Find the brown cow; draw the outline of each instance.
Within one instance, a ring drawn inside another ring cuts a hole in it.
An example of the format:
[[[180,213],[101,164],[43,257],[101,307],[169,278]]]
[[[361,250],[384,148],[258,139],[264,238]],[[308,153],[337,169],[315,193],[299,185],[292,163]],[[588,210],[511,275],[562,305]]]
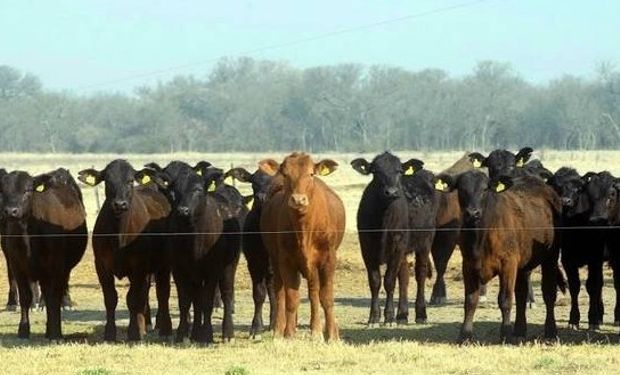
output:
[[[561,204],[558,195],[540,179],[528,176],[517,178],[504,176],[491,180],[481,171],[468,171],[454,178],[445,174],[436,178],[436,188],[441,191],[457,189],[464,223],[471,229],[464,232],[462,241],[463,273],[465,288],[465,316],[460,336],[461,340],[471,340],[473,331],[473,316],[478,302],[480,283],[485,284],[498,274],[500,281],[500,290],[498,301],[502,316],[501,337],[506,339],[513,335],[510,317],[514,294],[516,298],[516,319],[513,336],[526,337],[526,306],[528,291],[527,278],[533,267],[541,265],[543,297],[546,307],[545,338],[556,338],[557,332],[554,311],[558,284],[562,287],[562,278],[558,276],[558,257],[559,253],[555,228],[560,218]]]
[[[271,175],[275,175],[271,191],[264,205],[260,222],[260,226],[265,244],[273,263],[274,275],[274,287],[276,291],[277,309],[275,320],[275,337],[293,337],[296,331],[297,311],[299,300],[300,272],[308,282],[308,291],[311,304],[311,332],[313,337],[318,338],[322,337],[322,329],[319,314],[319,301],[324,310],[326,325],[326,340],[331,341],[340,339],[333,311],[333,280],[336,264],[336,251],[342,241],[345,227],[345,212],[343,202],[317,175],[326,176],[336,169],[337,163],[329,159],[315,163],[310,156],[304,153],[293,153],[284,159],[280,167],[274,160],[266,160],[259,163],[259,169]]]

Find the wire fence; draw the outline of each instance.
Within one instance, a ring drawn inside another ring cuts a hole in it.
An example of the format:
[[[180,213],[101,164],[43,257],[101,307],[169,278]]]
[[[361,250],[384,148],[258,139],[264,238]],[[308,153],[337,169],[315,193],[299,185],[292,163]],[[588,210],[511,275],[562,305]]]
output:
[[[259,231],[211,232],[207,231],[187,232],[126,232],[104,233],[95,233],[89,230],[86,234],[82,233],[61,233],[7,234],[0,234],[0,237],[8,238],[23,237],[35,238],[74,237],[82,237],[86,236],[95,237],[108,237],[129,236],[152,237],[175,237],[209,235],[251,235],[274,234],[311,234],[338,233],[349,234],[372,233],[399,233],[450,232],[472,232],[495,231],[536,231],[547,230],[570,231],[597,230],[603,231],[616,230],[620,230],[620,225],[594,226],[543,226],[521,227],[470,227],[448,228],[398,228],[376,229],[340,230],[317,230],[313,231],[307,230],[265,231]]]

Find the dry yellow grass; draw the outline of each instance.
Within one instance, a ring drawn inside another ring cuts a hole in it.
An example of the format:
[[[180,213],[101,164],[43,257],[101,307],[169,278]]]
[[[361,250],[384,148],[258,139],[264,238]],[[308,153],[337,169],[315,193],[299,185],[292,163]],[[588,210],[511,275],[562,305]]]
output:
[[[550,344],[537,341],[542,334],[545,310],[541,304],[528,312],[529,329],[527,342],[520,346],[500,345],[498,341],[500,315],[493,301],[477,310],[475,330],[482,345],[463,347],[454,344],[462,316],[462,284],[460,280],[460,258],[457,252],[451,261],[447,277],[450,305],[428,308],[429,324],[370,329],[365,328],[369,301],[366,277],[355,232],[355,214],[363,186],[368,182],[368,177],[360,176],[347,165],[356,155],[346,155],[326,155],[341,162],[341,169],[326,180],[341,194],[347,208],[349,232],[340,251],[336,283],[336,311],[343,340],[337,344],[319,344],[307,338],[309,315],[307,299],[302,302],[299,318],[301,324],[299,338],[291,341],[272,340],[270,334],[265,334],[261,342],[249,341],[247,333],[253,310],[249,278],[243,257],[237,275],[235,327],[237,339],[234,344],[217,344],[211,347],[188,345],[177,346],[160,340],[154,333],[150,333],[145,344],[133,345],[122,344],[112,345],[101,344],[104,316],[103,301],[96,277],[90,248],[72,275],[71,286],[77,310],[64,313],[64,332],[68,337],[65,344],[51,345],[43,338],[44,312],[32,312],[33,336],[28,342],[15,339],[19,314],[0,310],[0,373],[23,374],[41,373],[60,374],[119,374],[146,373],[189,374],[209,373],[222,374],[320,373],[426,373],[481,374],[516,373],[575,373],[586,374],[617,373],[619,357],[617,329],[610,324],[615,298],[609,271],[605,275],[606,323],[600,332],[566,330],[568,312],[567,297],[561,297],[556,312],[560,329],[560,344]],[[23,169],[36,173],[62,166],[69,167],[73,173],[90,166],[102,167],[117,155],[16,155],[2,154],[0,165],[8,169]],[[620,152],[562,152],[548,151],[543,153],[543,161],[551,170],[563,165],[572,165],[580,171],[607,169],[619,176]],[[124,155],[137,166],[149,161],[167,162],[172,159],[194,161],[205,159],[220,167],[239,166],[250,168],[260,159],[269,156],[279,158],[282,154],[185,154],[181,155]],[[461,152],[427,154],[402,151],[402,158],[415,157],[425,160],[427,169],[440,170],[461,156]],[[128,321],[125,302],[126,281],[120,281],[118,314],[120,330],[119,337],[123,339]],[[93,189],[84,189],[91,226],[96,216]],[[0,306],[4,306],[7,290],[4,262],[0,263]],[[582,316],[586,317],[587,297],[584,289],[581,295]],[[176,325],[176,295],[173,288],[171,304]],[[539,278],[534,278],[537,299],[541,302]],[[221,322],[221,311],[215,314],[216,330]],[[496,282],[491,285],[490,296],[497,295]],[[249,193],[249,186],[238,185],[244,193]],[[430,280],[427,284],[428,295],[432,284]]]

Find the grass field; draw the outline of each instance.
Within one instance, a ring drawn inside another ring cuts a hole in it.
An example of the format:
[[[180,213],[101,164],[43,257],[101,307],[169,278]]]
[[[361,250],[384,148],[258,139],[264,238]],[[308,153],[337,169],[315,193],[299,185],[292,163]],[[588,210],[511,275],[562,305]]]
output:
[[[235,342],[204,347],[192,345],[173,345],[150,333],[144,344],[102,344],[104,316],[103,300],[94,270],[92,250],[88,249],[84,258],[71,275],[71,292],[77,308],[63,314],[63,331],[67,337],[64,344],[49,344],[43,337],[45,312],[32,312],[33,334],[29,342],[16,339],[18,313],[0,310],[0,373],[21,374],[43,373],[56,374],[205,374],[338,373],[439,373],[462,374],[543,373],[573,373],[586,374],[617,373],[620,363],[618,328],[612,326],[614,296],[610,272],[606,269],[604,297],[606,310],[605,323],[599,332],[567,330],[568,296],[560,296],[556,312],[559,328],[559,343],[541,342],[544,313],[538,275],[534,277],[536,296],[539,304],[528,312],[528,341],[519,345],[501,345],[498,340],[500,315],[495,302],[490,302],[477,310],[475,329],[480,345],[460,346],[454,344],[462,318],[463,289],[460,274],[460,256],[457,251],[450,264],[447,276],[450,303],[445,306],[428,308],[429,323],[388,328],[365,329],[368,314],[369,294],[355,229],[355,214],[362,190],[370,178],[359,175],[348,166],[348,162],[359,155],[328,155],[341,163],[341,169],[325,180],[341,194],[347,209],[347,234],[340,250],[336,282],[336,312],[343,342],[332,344],[315,343],[308,338],[309,304],[304,297],[299,316],[301,327],[296,340],[273,340],[270,333],[264,334],[261,341],[248,340],[248,331],[253,308],[249,277],[244,259],[240,261],[236,284]],[[48,155],[2,154],[0,165],[9,170],[18,168],[36,173],[62,166],[68,167],[74,174],[80,169],[93,166],[101,168],[116,155]],[[548,151],[538,155],[549,168],[554,170],[563,165],[572,165],[582,172],[606,169],[620,176],[620,152],[562,152]],[[194,161],[205,159],[225,169],[232,165],[252,168],[257,161],[267,156],[278,159],[283,155],[219,154],[186,154],[182,155],[125,155],[136,167],[150,160],[165,163],[171,159]],[[426,161],[426,168],[437,171],[447,167],[463,153],[429,153],[401,152],[402,159],[416,157]],[[124,300],[127,284],[124,280],[117,282],[119,289],[118,325],[120,338],[124,340],[128,317]],[[95,190],[84,188],[90,226],[94,223],[96,211]],[[7,290],[5,263],[0,261],[0,306],[5,307]],[[582,325],[587,327],[587,297],[583,287],[581,297]],[[175,327],[178,319],[176,295],[174,288],[171,303]],[[497,281],[491,283],[489,294],[492,301],[497,294]],[[221,310],[215,313],[216,334],[221,320]],[[244,194],[249,194],[249,186],[238,185]],[[427,282],[427,298],[430,294],[432,280]],[[152,295],[152,306],[157,306]],[[303,286],[302,296],[307,295]],[[413,299],[410,305],[413,315]]]

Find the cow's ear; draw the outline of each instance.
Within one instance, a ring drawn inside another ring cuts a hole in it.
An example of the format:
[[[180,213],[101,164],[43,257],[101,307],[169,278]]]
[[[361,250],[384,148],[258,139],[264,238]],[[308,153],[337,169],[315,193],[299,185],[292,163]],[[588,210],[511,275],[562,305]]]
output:
[[[96,170],[91,168],[92,169],[87,169],[83,170],[78,173],[78,180],[87,185],[91,186],[95,186],[99,184],[104,178],[102,172]]]
[[[163,170],[159,164],[155,162],[151,162],[146,164],[145,163],[144,167],[149,168],[158,172],[162,172]]]
[[[250,206],[254,199],[254,196],[252,195],[247,195],[249,196],[244,196],[242,201],[245,206],[250,207]]]
[[[216,190],[218,186],[220,186],[223,180],[224,173],[222,169],[211,167],[213,168],[208,168],[204,169],[204,173],[203,178],[204,178],[205,186],[208,192],[212,192]]]
[[[532,153],[533,153],[533,149],[530,147],[524,147],[516,154],[515,159],[515,165],[518,167],[523,167],[525,164],[530,158]]]
[[[193,168],[196,173],[201,176],[204,176],[207,169],[213,165],[210,162],[206,161],[201,161],[197,163]]]
[[[320,176],[325,176],[329,175],[334,172],[337,168],[338,167],[338,163],[330,159],[324,159],[314,165],[314,173]]]
[[[155,170],[150,168],[145,168],[134,173],[134,178],[136,182],[140,185],[145,185],[149,183],[154,183],[158,186],[163,189],[167,189],[170,184],[170,180],[166,174]]]
[[[590,171],[588,172],[581,177],[583,178],[581,178],[584,183],[589,183],[592,178],[593,177],[597,175],[597,173],[595,172]]]
[[[233,168],[225,173],[223,178],[225,179],[229,177],[236,179],[241,182],[250,183],[252,182],[252,174],[247,171],[246,169],[242,168]]]
[[[402,164],[402,168],[404,176],[405,175],[412,175],[423,169],[424,163],[423,161],[416,159],[411,159]]]
[[[486,157],[482,155],[483,154],[477,152],[473,152],[468,155],[469,159],[472,164],[473,167],[476,168],[486,167]]]
[[[372,165],[366,159],[362,158],[358,158],[353,160],[350,164],[354,170],[363,175],[367,175],[371,173],[372,173]]]
[[[489,182],[489,189],[494,192],[499,193],[505,192],[513,186],[514,182],[512,178],[513,177],[503,175],[494,179]]]
[[[45,191],[49,188],[52,177],[51,175],[47,174],[42,174],[37,176],[33,177],[33,185],[34,191],[38,192],[40,193]]]
[[[452,192],[456,187],[456,183],[453,177],[449,175],[445,174],[441,174],[433,177],[432,182],[435,190],[446,193]]]
[[[270,176],[273,176],[278,172],[280,165],[279,163],[272,159],[265,159],[258,162],[258,169]]]

